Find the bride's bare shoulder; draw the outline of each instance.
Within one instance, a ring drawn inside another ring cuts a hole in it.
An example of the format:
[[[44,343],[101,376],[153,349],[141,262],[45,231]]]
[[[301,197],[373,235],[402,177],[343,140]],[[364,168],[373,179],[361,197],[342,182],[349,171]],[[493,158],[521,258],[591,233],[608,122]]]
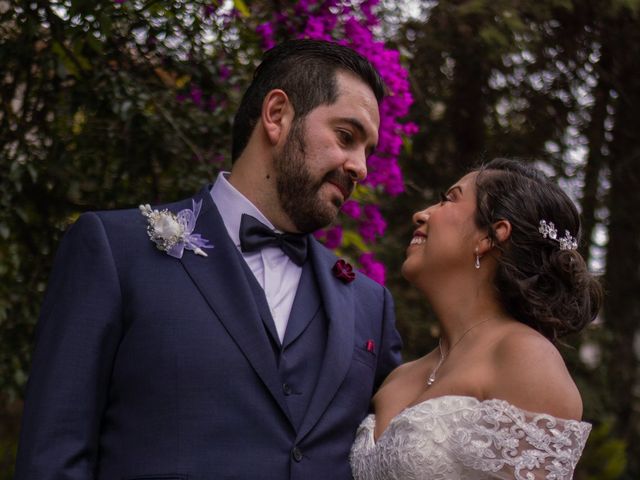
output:
[[[547,413],[560,418],[580,420],[582,415],[582,401],[578,390],[568,371],[561,354],[551,342],[538,332],[521,324],[507,330],[495,344],[491,355],[492,373],[485,395],[489,398],[501,398],[521,408],[532,412]]]
[[[421,369],[421,364],[424,363],[425,356],[417,359],[404,363],[397,367],[389,374],[385,380],[382,385],[383,386],[388,383],[401,379],[409,375],[413,375],[417,369]]]
[[[431,367],[433,369],[434,359],[437,354],[437,349],[424,356],[419,358],[402,364],[392,371],[383,382],[378,391],[378,397],[381,392],[385,394],[389,392],[392,394],[397,391],[410,389],[417,385],[422,385],[422,379],[426,378]]]

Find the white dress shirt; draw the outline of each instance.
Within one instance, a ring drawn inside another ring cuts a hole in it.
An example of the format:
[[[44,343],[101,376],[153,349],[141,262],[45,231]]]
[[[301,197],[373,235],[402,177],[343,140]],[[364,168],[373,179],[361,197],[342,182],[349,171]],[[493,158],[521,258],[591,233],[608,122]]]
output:
[[[248,214],[256,218],[270,228],[277,231],[271,222],[248,199],[226,180],[230,172],[220,172],[211,190],[211,195],[220,213],[229,236],[238,249],[260,285],[264,291],[276,328],[281,343],[282,342],[303,269],[297,265],[277,246],[269,246],[255,252],[242,252],[240,244],[239,231],[242,214]]]

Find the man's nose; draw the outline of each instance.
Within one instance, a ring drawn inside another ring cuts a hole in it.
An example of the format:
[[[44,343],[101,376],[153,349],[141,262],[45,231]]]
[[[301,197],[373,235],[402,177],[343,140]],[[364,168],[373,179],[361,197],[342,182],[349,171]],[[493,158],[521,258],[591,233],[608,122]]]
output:
[[[349,176],[352,181],[357,182],[361,182],[366,178],[367,174],[367,160],[366,155],[364,151],[359,151],[351,154],[345,163],[344,167]]]

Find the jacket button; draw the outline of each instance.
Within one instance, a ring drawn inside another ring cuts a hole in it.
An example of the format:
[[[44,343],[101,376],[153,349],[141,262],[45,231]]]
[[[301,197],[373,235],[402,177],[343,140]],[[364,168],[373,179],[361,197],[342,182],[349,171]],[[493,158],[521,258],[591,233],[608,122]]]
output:
[[[292,394],[292,389],[290,385],[286,383],[284,383],[282,387],[283,389],[284,394],[287,395],[287,396]]]
[[[294,447],[291,453],[293,458],[296,462],[300,462],[302,460],[303,456],[301,451],[298,447]]]

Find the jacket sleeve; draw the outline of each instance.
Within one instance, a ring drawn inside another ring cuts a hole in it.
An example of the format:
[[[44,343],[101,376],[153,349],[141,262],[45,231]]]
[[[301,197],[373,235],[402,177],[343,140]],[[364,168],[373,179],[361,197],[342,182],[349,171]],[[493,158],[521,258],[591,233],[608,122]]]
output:
[[[94,478],[101,418],[107,401],[109,379],[116,350],[122,333],[121,320],[122,300],[119,280],[104,226],[97,214],[89,213],[81,216],[65,236],[57,253],[36,332],[36,342],[28,384],[14,480],[80,479],[85,480]]]
[[[394,303],[390,292],[384,287],[384,302],[383,313],[382,336],[382,342],[378,361],[374,386],[374,391],[376,391],[390,372],[398,366],[402,361],[401,353],[402,341],[400,336],[396,328]]]

